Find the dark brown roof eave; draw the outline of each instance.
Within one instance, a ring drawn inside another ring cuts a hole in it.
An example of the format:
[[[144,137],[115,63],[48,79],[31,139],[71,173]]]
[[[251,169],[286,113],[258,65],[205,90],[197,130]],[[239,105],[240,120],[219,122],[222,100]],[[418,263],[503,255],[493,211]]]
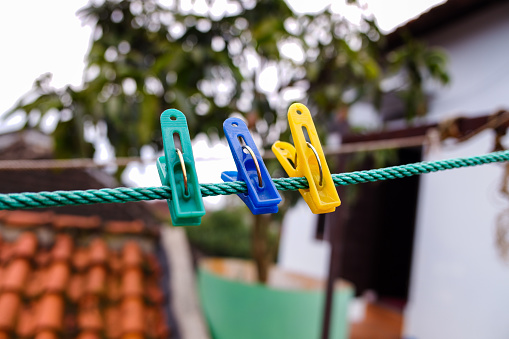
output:
[[[415,19],[410,21],[386,36],[387,40],[387,50],[391,50],[398,47],[404,43],[403,38],[404,34],[408,33],[415,38],[419,38],[439,30],[458,21],[494,4],[506,2],[509,0],[448,0],[446,3],[432,8]]]
[[[344,145],[356,143],[379,141],[387,141],[393,139],[397,139],[421,136],[425,136],[430,129],[435,128],[443,129],[448,124],[453,127],[456,138],[462,138],[466,136],[471,135],[480,131],[491,128],[496,125],[500,129],[505,130],[509,128],[509,111],[502,109],[492,113],[474,117],[467,117],[459,116],[443,123],[441,128],[440,123],[433,123],[417,126],[411,126],[407,128],[364,134],[348,134],[343,137],[342,142]]]

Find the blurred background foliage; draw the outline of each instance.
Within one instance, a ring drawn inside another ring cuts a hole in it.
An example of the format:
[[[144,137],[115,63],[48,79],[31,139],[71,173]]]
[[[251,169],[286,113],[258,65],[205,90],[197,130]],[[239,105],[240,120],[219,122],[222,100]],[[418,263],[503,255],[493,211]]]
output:
[[[284,1],[260,0],[231,0],[226,8],[217,1],[199,2],[209,7],[196,7],[197,1],[188,6],[176,0],[171,7],[164,7],[156,1],[105,1],[100,3],[91,2],[77,13],[84,23],[93,27],[82,87],[53,88],[50,83],[51,75],[47,73],[36,80],[32,91],[21,98],[11,112],[23,109],[29,117],[26,127],[37,128],[45,114],[57,112],[58,124],[54,132],[57,157],[91,157],[94,151],[90,138],[86,138],[87,128],[103,125],[117,156],[136,156],[144,144],[161,150],[159,116],[166,108],[177,108],[186,114],[192,138],[198,133],[222,136],[221,123],[234,112],[245,117],[251,129],[259,135],[264,148],[268,148],[277,139],[289,140],[286,118],[287,107],[294,101],[304,102],[315,115],[315,122],[322,133],[335,117],[359,100],[368,101],[378,108],[383,93],[381,82],[397,75],[402,85],[398,92],[404,100],[409,120],[427,111],[423,86],[424,80],[430,78],[447,84],[446,57],[439,51],[430,49],[407,37],[407,44],[387,54],[384,37],[373,19],[365,16],[355,24],[328,9],[312,15],[294,13]],[[348,1],[349,6],[359,6],[355,1]],[[268,74],[272,76],[272,82],[266,80]]]
[[[268,149],[278,139],[288,141],[290,137],[286,115],[289,105],[296,101],[306,104],[314,116],[315,125],[322,136],[334,122],[344,122],[349,113],[349,107],[360,101],[369,103],[376,109],[380,109],[386,81],[399,84],[395,90],[405,104],[408,121],[427,112],[425,82],[430,79],[443,84],[448,82],[445,56],[441,51],[429,48],[408,37],[405,45],[388,52],[385,38],[372,17],[361,14],[356,22],[328,8],[313,14],[294,13],[286,1],[261,0],[197,1],[175,1],[170,5],[163,5],[156,0],[93,1],[77,12],[83,23],[93,27],[82,86],[57,88],[51,86],[51,74],[45,74],[35,81],[32,91],[20,98],[15,106],[4,118],[19,110],[25,111],[28,117],[25,128],[41,128],[44,115],[53,115],[58,121],[54,133],[56,158],[93,157],[98,138],[107,139],[112,146],[117,157],[138,155],[142,146],[150,145],[156,150],[162,150],[159,116],[167,108],[177,108],[186,115],[191,138],[202,132],[215,140],[222,135],[222,122],[233,114],[243,117],[263,148]],[[199,228],[186,228],[191,243],[205,254],[219,256],[254,257],[260,281],[266,281],[268,269],[276,254],[281,222],[285,212],[300,196],[297,192],[285,193],[279,213],[273,216],[252,216],[246,212],[246,206],[229,208],[206,214]],[[284,176],[279,164],[275,160],[266,162],[273,176]],[[362,9],[356,1],[347,0],[345,6],[353,6],[362,14]]]
[[[201,254],[209,256],[231,257],[248,259],[252,258],[252,243],[251,245],[252,231],[251,226],[252,220],[252,216],[247,207],[243,206],[230,206],[226,208],[208,213],[203,218],[200,227],[185,227],[189,242]],[[268,234],[268,241],[270,246],[276,246],[278,235],[273,228]]]

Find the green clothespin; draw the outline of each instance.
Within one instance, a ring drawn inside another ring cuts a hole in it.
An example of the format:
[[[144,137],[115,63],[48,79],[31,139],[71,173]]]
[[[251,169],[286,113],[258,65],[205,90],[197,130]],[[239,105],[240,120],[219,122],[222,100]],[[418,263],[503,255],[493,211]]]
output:
[[[162,113],[160,118],[165,156],[160,156],[157,162],[157,167],[162,184],[171,187],[171,199],[167,199],[173,225],[177,226],[196,225],[200,225],[201,221],[201,217],[205,214],[199,183],[197,177],[189,132],[185,115],[177,109],[169,109]]]

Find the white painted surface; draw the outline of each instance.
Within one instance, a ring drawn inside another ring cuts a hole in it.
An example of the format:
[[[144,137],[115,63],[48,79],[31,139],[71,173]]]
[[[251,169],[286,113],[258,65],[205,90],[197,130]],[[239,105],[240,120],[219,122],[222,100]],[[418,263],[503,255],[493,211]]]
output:
[[[456,338],[469,339],[480,338],[503,339],[509,338],[509,324],[506,319],[509,309],[509,265],[505,264],[498,255],[495,243],[496,219],[498,214],[509,206],[509,200],[499,193],[504,166],[499,164],[430,174],[421,177],[421,181],[409,302],[406,308],[404,330],[405,338],[444,339]],[[453,116],[460,112],[465,115],[489,114],[500,108],[509,108],[509,2],[493,10],[479,13],[475,18],[466,20],[429,38],[432,44],[444,47],[449,55],[452,80],[450,87],[437,93],[431,108],[431,117],[438,120]],[[443,148],[439,153],[429,154],[425,160],[477,155],[489,152],[493,146],[493,133],[488,131],[458,146]]]
[[[487,114],[502,107],[509,108],[509,2],[492,9],[481,12],[475,17],[465,20],[451,27],[434,34],[427,39],[430,45],[443,47],[449,56],[449,63],[448,68],[452,82],[450,86],[439,90],[431,104],[430,116],[441,119],[462,113],[481,114]]]
[[[287,270],[305,274],[317,278],[323,278],[327,277],[330,253],[330,244],[326,241],[317,240],[315,236],[318,219],[317,215],[312,214],[304,200],[302,198],[293,208],[288,211],[282,225],[282,234],[279,248],[278,265]]]
[[[509,323],[505,320],[509,308],[509,290],[506,285],[509,280],[509,266],[503,263],[497,253],[495,242],[496,216],[507,207],[509,201],[503,198],[499,192],[503,171],[503,165],[495,164],[435,173],[422,176],[419,203],[410,296],[405,315],[405,333],[408,338],[460,338],[464,339],[485,338],[509,338]],[[490,152],[493,137],[490,132],[485,132],[466,143],[450,149],[443,149],[439,155],[435,154],[429,156],[426,160],[435,160]]]
[[[170,227],[164,224],[161,228],[161,240],[167,255],[171,272],[170,286],[171,294],[170,304],[175,315],[181,339],[211,339],[201,307],[197,291],[195,275],[193,268],[191,254],[183,227]]]

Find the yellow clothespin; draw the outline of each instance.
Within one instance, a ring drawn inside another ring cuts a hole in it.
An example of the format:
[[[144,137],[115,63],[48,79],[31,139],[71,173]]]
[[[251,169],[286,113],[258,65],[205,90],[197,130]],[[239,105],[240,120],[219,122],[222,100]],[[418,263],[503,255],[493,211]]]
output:
[[[275,142],[272,147],[272,150],[287,173],[291,177],[306,177],[309,184],[309,189],[300,189],[299,191],[314,214],[319,214],[333,212],[341,203],[333,181],[310,113],[308,109],[305,105],[298,103],[291,105],[288,111],[288,119],[295,147],[289,143],[280,141]],[[309,136],[309,142],[306,140],[305,133]]]

